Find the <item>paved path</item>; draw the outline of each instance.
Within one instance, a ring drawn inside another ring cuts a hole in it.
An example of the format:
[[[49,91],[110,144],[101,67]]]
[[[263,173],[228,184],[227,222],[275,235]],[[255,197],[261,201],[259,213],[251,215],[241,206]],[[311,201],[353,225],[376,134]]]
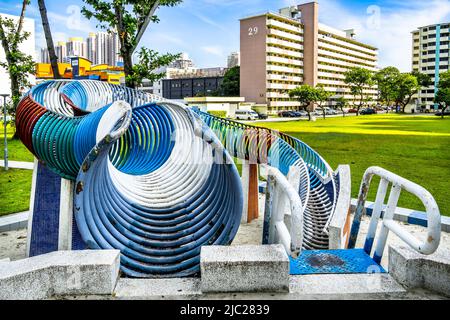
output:
[[[18,169],[33,170],[34,168],[34,163],[32,162],[24,162],[12,161],[8,161],[8,166],[9,168]],[[4,160],[0,160],[0,167],[4,167]]]

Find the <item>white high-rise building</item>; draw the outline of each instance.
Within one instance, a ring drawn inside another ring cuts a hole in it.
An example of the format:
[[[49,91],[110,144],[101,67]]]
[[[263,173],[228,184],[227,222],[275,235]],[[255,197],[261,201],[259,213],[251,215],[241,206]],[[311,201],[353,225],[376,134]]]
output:
[[[84,38],[78,37],[71,37],[73,38],[69,38],[69,40],[67,43],[67,55],[70,56],[78,56],[82,57],[87,58],[87,55],[86,44],[83,39]]]
[[[97,64],[98,59],[97,52],[97,37],[95,33],[90,33],[87,39],[86,43],[87,55],[87,59],[89,59],[92,63]]]
[[[423,106],[430,111],[438,107],[433,103],[439,82],[440,74],[450,70],[450,23],[439,24],[421,27],[417,30],[412,32],[413,53],[412,60],[412,67],[413,71],[427,74],[432,78],[433,86],[421,88],[416,98],[416,102],[418,106]]]
[[[174,61],[168,66],[169,68],[178,69],[185,69],[194,68],[194,64],[192,60],[190,59],[188,54],[186,53],[182,53],[180,58]]]
[[[36,59],[35,36],[35,23],[34,19],[24,18],[23,30],[30,33],[30,35],[27,40],[26,40],[19,45],[19,50],[23,52],[32,56],[35,61]],[[0,94],[11,94],[10,87],[10,79],[8,73],[4,68],[0,67]],[[20,17],[6,14],[0,14],[3,18],[7,18],[12,19],[17,23]],[[2,46],[0,46],[0,61],[6,61],[5,53]],[[35,83],[35,79],[34,75],[29,77],[29,81],[33,86]]]
[[[238,66],[240,66],[240,52],[232,52],[228,57],[227,66],[228,68],[232,68]]]
[[[59,42],[55,47],[55,51],[58,58],[58,62],[66,62],[70,56],[78,56],[86,58],[91,61],[94,65],[103,64],[114,66],[123,61],[122,57],[120,55],[120,43],[117,33],[111,32],[100,32],[96,33],[90,33],[85,42],[83,38],[77,37],[70,38],[68,42]],[[49,55],[47,48],[42,48],[40,60],[43,63],[50,63]]]

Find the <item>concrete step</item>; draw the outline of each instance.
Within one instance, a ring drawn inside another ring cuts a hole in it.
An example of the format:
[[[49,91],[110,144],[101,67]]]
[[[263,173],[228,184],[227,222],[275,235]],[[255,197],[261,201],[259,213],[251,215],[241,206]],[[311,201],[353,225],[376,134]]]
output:
[[[444,297],[424,290],[408,291],[400,285],[388,274],[352,274],[347,275],[314,275],[290,276],[289,292],[284,293],[270,292],[236,293],[231,292],[223,293],[202,293],[201,288],[201,278],[173,279],[127,279],[123,278],[119,280],[113,295],[115,299],[130,300],[163,300],[168,299],[183,300],[256,300],[311,300],[320,299],[325,300],[329,299],[346,300],[360,299],[364,300],[405,299],[443,299]]]

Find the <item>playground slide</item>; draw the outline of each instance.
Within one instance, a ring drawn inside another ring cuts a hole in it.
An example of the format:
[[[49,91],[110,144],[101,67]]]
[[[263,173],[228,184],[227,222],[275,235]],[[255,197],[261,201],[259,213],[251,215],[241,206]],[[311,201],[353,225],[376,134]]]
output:
[[[232,157],[272,166],[287,174],[291,166],[297,166],[302,170],[299,193],[304,206],[304,249],[328,249],[328,239],[323,229],[333,212],[337,198],[338,181],[330,167],[315,151],[301,141],[284,134],[215,117],[140,91],[96,81],[48,81],[33,88],[20,102],[16,117],[18,134],[25,145],[41,162],[58,175],[75,182],[74,211],[77,227],[86,246],[91,249],[119,249],[121,253],[121,270],[131,277],[169,277],[194,275],[199,272],[200,248],[204,245],[227,245],[232,242],[239,228],[243,206],[243,195],[241,181]]]

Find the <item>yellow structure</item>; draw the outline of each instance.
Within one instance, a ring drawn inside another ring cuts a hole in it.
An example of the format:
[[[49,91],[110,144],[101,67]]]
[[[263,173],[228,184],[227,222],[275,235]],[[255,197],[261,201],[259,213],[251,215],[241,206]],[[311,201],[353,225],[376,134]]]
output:
[[[111,66],[105,64],[97,65],[92,65],[91,61],[82,57],[70,57],[70,63],[58,63],[59,74],[65,79],[94,79],[104,81],[113,84],[120,84],[121,80],[125,76],[123,67]],[[44,63],[36,63],[36,79],[54,79],[53,71],[50,64]]]

